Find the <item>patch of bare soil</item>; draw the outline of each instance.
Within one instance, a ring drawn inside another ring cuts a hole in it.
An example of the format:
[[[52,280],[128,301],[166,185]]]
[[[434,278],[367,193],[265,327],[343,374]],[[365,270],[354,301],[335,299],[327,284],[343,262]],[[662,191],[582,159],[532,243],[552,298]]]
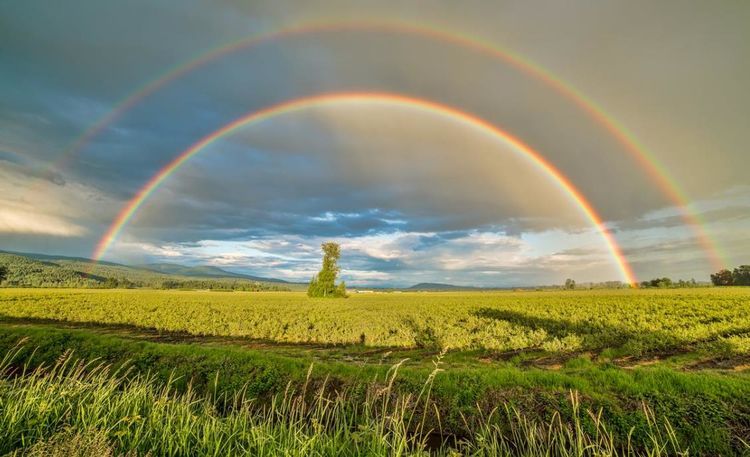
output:
[[[707,369],[733,371],[738,372],[743,372],[750,371],[750,355],[735,355],[737,356],[719,357],[711,357],[702,359],[683,367],[688,370],[703,370]]]

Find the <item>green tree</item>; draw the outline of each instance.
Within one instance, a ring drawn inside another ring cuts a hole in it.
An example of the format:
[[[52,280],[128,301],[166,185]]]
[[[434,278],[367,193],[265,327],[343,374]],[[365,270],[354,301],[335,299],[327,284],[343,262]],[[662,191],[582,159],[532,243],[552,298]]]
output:
[[[750,265],[741,265],[733,270],[732,277],[733,285],[744,286],[750,286]]]
[[[8,275],[8,270],[6,266],[0,265],[0,283],[7,279]]]
[[[336,288],[334,292],[334,296],[338,298],[346,298],[347,296],[346,288],[345,283],[343,280]]]
[[[346,297],[346,291],[344,282],[336,286],[335,281],[340,270],[338,263],[341,254],[339,244],[332,242],[326,242],[321,245],[323,253],[323,258],[322,267],[319,273],[312,278],[308,288],[308,296],[313,297]]]
[[[565,289],[572,290],[576,288],[576,284],[575,280],[571,279],[566,279],[565,284]]]
[[[668,288],[672,287],[673,283],[671,279],[667,277],[662,277],[664,278],[658,278],[651,280],[651,286],[657,288]]]
[[[714,274],[711,274],[711,279],[712,283],[716,286],[729,286],[733,285],[734,281],[733,280],[733,276],[732,272],[726,269],[723,269],[718,272]]]

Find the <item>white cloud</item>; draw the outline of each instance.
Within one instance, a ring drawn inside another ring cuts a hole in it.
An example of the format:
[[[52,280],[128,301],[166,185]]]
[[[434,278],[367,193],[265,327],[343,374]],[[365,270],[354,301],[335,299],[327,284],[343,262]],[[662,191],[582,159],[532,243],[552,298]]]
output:
[[[585,280],[612,280],[620,278],[617,269],[596,233],[583,233],[569,234],[553,231],[537,235],[531,240],[509,236],[499,232],[475,230],[461,233],[400,232],[333,238],[282,235],[246,241],[206,240],[188,244],[173,243],[162,246],[133,243],[127,244],[127,249],[132,255],[138,249],[155,261],[167,260],[179,253],[181,263],[212,265],[239,272],[294,281],[306,281],[320,269],[320,243],[332,240],[340,243],[342,248],[342,278],[352,285],[371,286],[407,285],[425,281],[454,282],[459,284],[489,286],[508,285],[525,285],[560,281],[569,276]]]
[[[2,203],[9,206],[0,209],[0,233],[13,233],[56,236],[65,237],[81,236],[87,231],[81,226],[68,222],[61,218],[28,209],[11,208],[9,202]]]

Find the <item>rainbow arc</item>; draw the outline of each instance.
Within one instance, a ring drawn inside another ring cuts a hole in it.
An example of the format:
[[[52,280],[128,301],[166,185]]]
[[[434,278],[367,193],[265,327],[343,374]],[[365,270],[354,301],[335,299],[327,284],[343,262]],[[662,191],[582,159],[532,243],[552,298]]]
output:
[[[156,78],[139,87],[115,105],[113,109],[93,124],[62,153],[59,159],[50,166],[50,172],[62,168],[104,130],[145,99],[174,81],[198,69],[233,53],[277,40],[316,34],[350,31],[369,31],[416,36],[461,47],[497,60],[542,83],[576,106],[600,127],[609,133],[645,172],[672,204],[679,208],[683,221],[692,231],[715,270],[727,265],[718,243],[713,240],[705,228],[705,223],[690,205],[690,200],[680,186],[671,176],[667,168],[623,125],[593,100],[571,84],[523,56],[484,40],[437,26],[409,23],[392,20],[334,20],[322,22],[297,24],[278,30],[247,37],[207,50],[196,57],[171,68]]]
[[[462,123],[489,135],[508,145],[551,179],[577,206],[581,212],[592,224],[601,235],[621,273],[623,280],[630,284],[637,284],[636,278],[621,249],[597,212],[583,195],[561,171],[554,167],[545,157],[518,138],[481,118],[475,115],[452,107],[428,100],[390,93],[358,92],[328,93],[290,100],[249,113],[229,123],[205,136],[179,154],[151,178],[122,209],[99,242],[93,254],[93,259],[98,262],[104,255],[124,228],[151,195],[174,173],[189,160],[215,142],[231,134],[240,128],[268,120],[281,115],[295,112],[317,106],[347,103],[353,104],[376,103],[418,109]]]

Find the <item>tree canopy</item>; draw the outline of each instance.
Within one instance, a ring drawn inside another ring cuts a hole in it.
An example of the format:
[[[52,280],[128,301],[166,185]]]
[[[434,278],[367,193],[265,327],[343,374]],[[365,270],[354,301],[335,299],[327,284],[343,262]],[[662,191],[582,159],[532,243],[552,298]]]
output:
[[[750,286],[750,265],[741,265],[731,270],[727,269],[723,269],[718,272],[711,275],[711,280],[714,286]]]
[[[714,274],[711,274],[711,282],[716,286],[730,286],[734,284],[732,272],[726,269],[723,269],[718,272]]]
[[[338,263],[341,253],[339,244],[332,242],[326,242],[321,245],[323,256],[322,267],[319,273],[312,278],[308,288],[308,296],[313,297],[327,297],[331,298],[338,297],[346,297],[346,287],[343,281],[337,286],[335,281],[340,270]]]

